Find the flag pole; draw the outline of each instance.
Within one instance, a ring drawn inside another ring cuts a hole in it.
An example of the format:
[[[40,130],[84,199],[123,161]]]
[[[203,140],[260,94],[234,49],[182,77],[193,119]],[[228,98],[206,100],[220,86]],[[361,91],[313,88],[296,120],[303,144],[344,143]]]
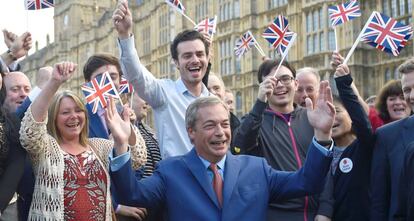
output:
[[[294,35],[292,37],[291,41],[288,45],[286,49],[285,53],[282,54],[282,58],[281,61],[280,61],[278,66],[273,75],[273,77],[275,77],[282,64],[288,53],[296,38],[297,34],[295,32]],[[279,46],[280,48],[280,45]]]
[[[333,26],[334,33],[335,37],[335,51],[338,52],[339,52],[338,42],[337,31],[336,26]]]
[[[193,20],[183,13],[180,12],[183,16],[195,26],[196,26],[196,24]]]
[[[255,38],[253,34],[252,35],[251,31],[249,31],[250,37],[251,35],[255,43],[254,45],[255,47],[263,57],[266,56],[263,50],[258,42]]]
[[[375,12],[376,14],[376,11],[374,11],[371,15],[363,28],[360,33],[358,37],[354,43],[352,47],[348,53],[343,63],[343,64],[347,64],[347,62],[348,62],[350,58],[357,46],[362,37],[363,34],[366,30],[369,24],[369,21],[371,21],[374,15]]]

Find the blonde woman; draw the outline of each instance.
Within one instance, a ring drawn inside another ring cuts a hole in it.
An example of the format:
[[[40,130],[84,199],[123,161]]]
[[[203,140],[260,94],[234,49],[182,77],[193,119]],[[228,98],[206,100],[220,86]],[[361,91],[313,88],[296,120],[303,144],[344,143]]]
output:
[[[88,138],[88,119],[85,106],[79,97],[70,91],[65,91],[54,96],[59,87],[71,77],[76,69],[76,64],[69,62],[63,62],[55,65],[52,75],[39,96],[35,99],[25,114],[20,131],[20,141],[31,157],[36,178],[32,202],[29,214],[29,220],[75,220],[79,221],[86,220],[112,220],[110,185],[110,178],[107,172],[108,164],[108,157],[113,147],[128,147],[132,150],[137,151],[135,162],[137,167],[145,164],[146,156],[146,149],[143,139],[132,130],[129,121],[129,110],[124,111],[122,120],[117,111],[107,111],[105,116],[107,120],[107,124],[113,135],[113,141],[97,138]]]

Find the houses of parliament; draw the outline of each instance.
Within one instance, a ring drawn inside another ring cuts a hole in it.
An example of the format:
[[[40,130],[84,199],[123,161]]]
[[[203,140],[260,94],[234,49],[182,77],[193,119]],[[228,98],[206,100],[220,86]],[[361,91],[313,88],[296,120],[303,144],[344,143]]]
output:
[[[332,79],[333,74],[330,64],[330,58],[335,48],[335,35],[328,17],[328,6],[338,4],[343,1],[323,0],[182,0],[187,15],[197,23],[206,17],[218,16],[217,30],[213,38],[213,50],[212,71],[221,75],[227,88],[232,90],[235,96],[236,114],[240,116],[248,112],[254,103],[257,96],[258,85],[256,74],[263,57],[254,47],[239,60],[234,54],[235,41],[246,31],[251,31],[269,58],[279,56],[261,36],[265,28],[280,14],[288,18],[290,30],[299,34],[286,59],[296,68],[308,66],[318,69],[322,79]],[[118,1],[115,0],[55,0],[54,17],[54,42],[48,42],[47,46],[40,49],[36,47],[36,52],[22,60],[23,71],[34,81],[38,69],[43,66],[50,65],[63,60],[72,61],[79,64],[76,77],[64,86],[68,89],[80,92],[79,88],[84,81],[82,73],[83,66],[88,57],[96,53],[105,52],[118,56],[117,35],[112,23],[112,14]],[[133,31],[138,53],[143,64],[158,78],[178,79],[179,75],[170,55],[169,47],[175,35],[185,29],[194,28],[191,23],[162,0],[129,0],[129,5],[133,15],[134,23]],[[399,78],[397,68],[404,60],[414,55],[413,40],[410,41],[397,58],[361,42],[348,63],[357,87],[364,98],[374,94],[389,80]],[[373,10],[379,11],[400,21],[405,24],[413,25],[413,17],[412,0],[359,0],[362,16],[337,27],[339,52],[345,57]]]

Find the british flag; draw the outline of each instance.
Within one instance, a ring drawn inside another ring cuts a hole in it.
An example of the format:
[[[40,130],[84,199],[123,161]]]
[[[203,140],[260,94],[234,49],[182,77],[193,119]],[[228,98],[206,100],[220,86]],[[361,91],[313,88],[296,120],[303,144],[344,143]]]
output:
[[[92,112],[95,113],[101,108],[105,108],[107,105],[107,98],[111,97],[119,99],[119,95],[110,76],[108,72],[104,72],[104,73],[99,75],[95,78],[88,82],[84,83],[81,87],[86,99],[87,103],[92,106]]]
[[[54,0],[25,0],[25,6],[26,10],[37,10],[41,9],[54,7]]]
[[[119,94],[124,94],[133,93],[134,91],[134,89],[131,83],[126,79],[122,77],[120,83],[119,90]]]
[[[253,47],[256,43],[255,39],[250,31],[248,31],[242,35],[241,38],[237,39],[236,43],[236,47],[234,49],[235,55],[239,58],[251,48],[252,45]]]
[[[331,21],[332,26],[334,26],[339,25],[355,18],[361,16],[361,13],[359,5],[357,1],[353,0],[352,1],[341,4],[334,6],[330,6],[328,9],[329,17]]]
[[[294,32],[292,32],[288,30],[287,31],[284,36],[280,44],[277,49],[279,53],[283,56],[286,56],[290,48],[293,44],[296,38],[297,34]]]
[[[207,18],[198,23],[194,28],[196,30],[200,32],[206,32],[211,36],[216,32],[217,16],[214,16],[214,18]]]
[[[273,48],[277,48],[279,45],[283,40],[285,35],[288,30],[288,21],[284,16],[280,15],[273,21],[273,22],[264,32],[262,35],[267,41],[269,41]]]
[[[182,14],[184,14],[185,8],[181,2],[180,0],[165,0],[165,2],[175,9]]]
[[[365,30],[362,34],[361,40],[381,50],[386,52],[391,53],[395,56],[398,56],[399,52],[404,48],[408,41],[411,37],[413,33],[412,27],[401,23],[392,18],[378,12],[374,11],[367,22]]]

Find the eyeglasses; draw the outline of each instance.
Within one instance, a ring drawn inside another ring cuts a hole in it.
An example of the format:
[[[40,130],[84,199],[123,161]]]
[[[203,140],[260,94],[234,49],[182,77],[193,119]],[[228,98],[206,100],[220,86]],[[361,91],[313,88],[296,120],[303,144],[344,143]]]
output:
[[[287,85],[291,83],[294,78],[294,77],[286,75],[283,76],[279,78],[276,78],[276,86],[278,83],[279,82],[284,85]]]

